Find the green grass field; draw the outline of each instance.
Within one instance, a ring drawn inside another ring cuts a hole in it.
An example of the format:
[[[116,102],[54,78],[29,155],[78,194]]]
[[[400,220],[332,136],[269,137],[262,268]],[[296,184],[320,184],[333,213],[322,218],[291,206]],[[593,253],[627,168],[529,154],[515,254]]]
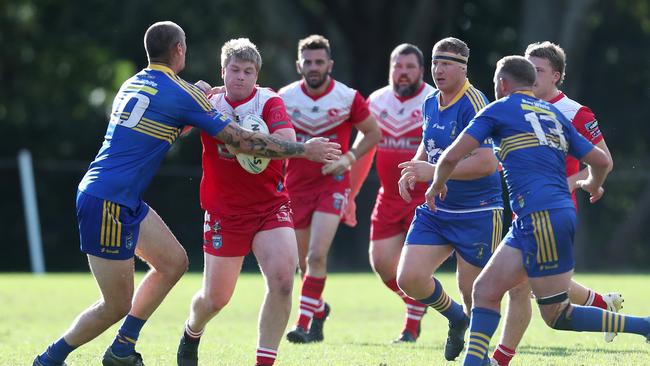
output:
[[[404,313],[403,305],[373,274],[331,274],[328,279],[324,297],[332,306],[332,313],[325,327],[325,340],[322,344],[295,345],[282,341],[276,365],[314,366],[319,365],[349,366],[450,365],[459,363],[445,361],[441,353],[448,327],[442,317],[431,311],[424,317],[422,336],[415,345],[393,345],[388,342],[397,336],[401,329]],[[98,291],[90,274],[53,274],[40,277],[21,274],[1,274],[0,279],[0,365],[30,365],[33,357],[63,332],[78,313],[98,298]],[[601,334],[558,332],[546,327],[535,309],[532,323],[512,365],[650,365],[650,347],[641,337],[633,335],[619,335],[612,344],[605,344]],[[202,341],[200,356],[200,365],[253,365],[256,342],[256,324],[258,310],[264,291],[261,275],[245,274],[241,278],[230,305],[210,323]],[[200,274],[187,274],[172,291],[166,301],[145,326],[137,346],[148,366],[175,365],[175,353],[192,294],[200,287]],[[606,292],[616,290],[625,295],[624,311],[638,315],[650,315],[650,295],[646,287],[650,281],[650,275],[578,275],[578,281]],[[99,364],[101,355],[116,333],[116,325],[97,339],[74,352],[67,361],[70,366]],[[458,298],[453,274],[441,274],[439,278],[450,294]],[[295,301],[290,323],[294,322],[297,307]],[[299,296],[294,290],[294,300]]]

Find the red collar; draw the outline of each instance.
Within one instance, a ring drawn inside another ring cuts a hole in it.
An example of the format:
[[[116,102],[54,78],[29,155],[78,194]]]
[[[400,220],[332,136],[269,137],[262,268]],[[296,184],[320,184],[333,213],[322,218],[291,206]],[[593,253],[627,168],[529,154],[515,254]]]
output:
[[[331,92],[331,91],[334,87],[335,81],[334,79],[330,77],[330,82],[327,88],[322,94],[316,95],[312,95],[308,92],[304,79],[301,79],[300,84],[300,86],[305,95],[306,95],[315,101]]]

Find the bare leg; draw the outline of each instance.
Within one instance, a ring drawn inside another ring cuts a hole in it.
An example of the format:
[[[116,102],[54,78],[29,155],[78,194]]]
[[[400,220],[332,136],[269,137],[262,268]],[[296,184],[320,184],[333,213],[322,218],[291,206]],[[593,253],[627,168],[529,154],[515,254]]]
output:
[[[151,268],[138,287],[135,293],[130,314],[141,319],[148,319],[171,289],[186,271],[188,266],[188,259],[184,249],[160,217],[154,210],[150,209],[140,226],[140,233],[136,250],[136,254],[146,261]]]
[[[127,260],[110,260],[88,255],[90,268],[102,294],[102,298],[79,315],[65,333],[64,338],[69,345],[76,346],[82,345],[97,337],[127,314],[131,308],[131,301],[134,287],[133,283],[134,263],[132,258]]]
[[[192,331],[197,332],[202,332],[210,319],[217,315],[220,310],[224,308],[232,297],[241,268],[243,261],[243,257],[219,257],[204,253],[205,269],[204,267],[203,286],[193,297],[187,324]]]
[[[266,294],[260,311],[259,322],[258,347],[262,347],[277,350],[288,321],[291,309],[291,299],[293,284],[294,272],[298,259],[297,246],[294,231],[290,228],[283,227],[257,233],[253,242],[253,251],[258,261],[261,270],[266,282]]]
[[[392,237],[378,240],[373,240],[370,242],[369,253],[370,263],[373,269],[383,282],[385,282],[396,278],[397,274],[397,269],[401,253],[405,238],[405,232]]]

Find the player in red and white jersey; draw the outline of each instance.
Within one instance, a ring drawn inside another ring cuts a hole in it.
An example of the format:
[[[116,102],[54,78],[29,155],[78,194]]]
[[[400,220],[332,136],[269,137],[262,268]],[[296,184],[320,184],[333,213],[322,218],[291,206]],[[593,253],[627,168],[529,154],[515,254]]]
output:
[[[422,138],[422,105],[426,96],[436,89],[423,81],[424,65],[422,50],[415,46],[407,43],[397,46],[392,52],[390,58],[389,85],[375,91],[368,98],[370,111],[377,121],[382,131],[382,139],[376,149],[376,169],[380,182],[380,187],[371,219],[370,244],[369,255],[372,268],[386,286],[403,300],[406,306],[405,324],[400,336],[395,342],[414,342],[420,334],[420,323],[427,306],[409,297],[397,286],[396,276],[401,250],[416,207],[424,202],[424,197],[427,187],[427,183],[418,183],[411,195],[416,198],[406,204],[399,194],[398,183],[401,176],[401,169],[397,165],[411,159],[416,153]],[[352,191],[345,218],[345,223],[353,227],[356,223],[354,199],[367,175],[373,160],[373,154],[369,153],[353,165],[350,175]]]
[[[200,191],[201,206],[205,211],[203,251],[205,263],[203,287],[194,296],[178,351],[178,366],[197,366],[198,343],[206,325],[230,300],[245,256],[252,251],[256,257],[266,282],[267,291],[260,313],[256,365],[272,366],[290,314],[293,277],[298,258],[297,247],[288,195],[284,182],[283,160],[272,160],[264,171],[258,174],[249,173],[241,167],[233,154],[235,149],[202,132],[203,156],[203,174]],[[271,135],[287,141],[295,141],[295,134],[281,98],[273,91],[255,85],[262,60],[255,46],[247,39],[239,38],[224,43],[221,55],[222,75],[225,85],[225,93],[212,95],[210,101],[217,110],[237,122],[251,114],[261,117],[268,126]]]
[[[569,98],[558,89],[565,77],[566,57],[563,49],[558,45],[547,42],[529,44],[525,53],[526,58],[534,64],[538,75],[533,90],[535,96],[551,103],[569,119],[576,130],[590,142],[604,151],[609,158],[609,167],[607,172],[611,171],[613,167],[612,157],[599,128],[597,119],[591,109]],[[530,319],[532,311],[529,307],[528,312],[519,310],[515,317],[511,317],[509,312],[499,345],[495,349],[493,357],[500,366],[507,366],[515,354],[515,350],[522,338]],[[603,295],[572,280],[569,293],[570,301],[575,304],[598,307],[610,311],[618,312],[622,306],[623,298],[619,293],[608,293]],[[566,165],[567,179],[574,203],[577,210],[577,203],[575,193],[576,181],[584,179],[588,176],[587,168],[580,170],[579,161],[567,154]],[[527,283],[509,291],[510,297],[529,296],[531,290]],[[606,342],[612,342],[617,333],[606,332],[604,336]]]
[[[348,198],[349,190],[349,177],[348,170],[352,164],[378,143],[381,137],[381,131],[368,109],[366,102],[359,92],[335,80],[330,75],[333,65],[328,39],[318,35],[312,35],[300,41],[298,47],[297,69],[302,79],[282,88],[279,92],[285,103],[299,142],[318,135],[339,143],[344,154],[337,162],[325,165],[304,160],[293,160],[288,164],[287,183],[291,199],[299,251],[299,262],[301,271],[304,276],[301,292],[300,315],[295,328],[287,334],[288,340],[295,343],[305,343],[323,340],[322,326],[330,310],[322,298],[327,272],[327,256]],[[353,127],[359,132],[352,148],[347,149]]]

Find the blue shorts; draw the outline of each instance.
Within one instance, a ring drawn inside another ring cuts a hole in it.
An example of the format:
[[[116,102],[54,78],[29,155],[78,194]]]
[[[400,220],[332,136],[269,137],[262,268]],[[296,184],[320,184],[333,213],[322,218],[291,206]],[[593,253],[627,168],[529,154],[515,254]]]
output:
[[[505,245],[521,250],[525,269],[529,277],[541,277],[564,273],[574,269],[575,261],[573,254],[573,243],[576,225],[576,210],[572,207],[547,210],[535,212],[515,220],[504,239]]]
[[[432,212],[425,204],[416,207],[415,216],[408,231],[406,238],[406,245],[451,245],[464,260],[473,265],[479,267],[485,266],[501,240],[502,230],[503,209],[497,209],[465,213],[450,213],[439,210]]]
[[[81,251],[87,254],[107,259],[121,260],[133,258],[139,234],[139,227],[149,210],[149,206],[141,200],[135,211],[125,206],[95,197],[82,192],[78,190],[76,202],[77,214],[81,246]]]

